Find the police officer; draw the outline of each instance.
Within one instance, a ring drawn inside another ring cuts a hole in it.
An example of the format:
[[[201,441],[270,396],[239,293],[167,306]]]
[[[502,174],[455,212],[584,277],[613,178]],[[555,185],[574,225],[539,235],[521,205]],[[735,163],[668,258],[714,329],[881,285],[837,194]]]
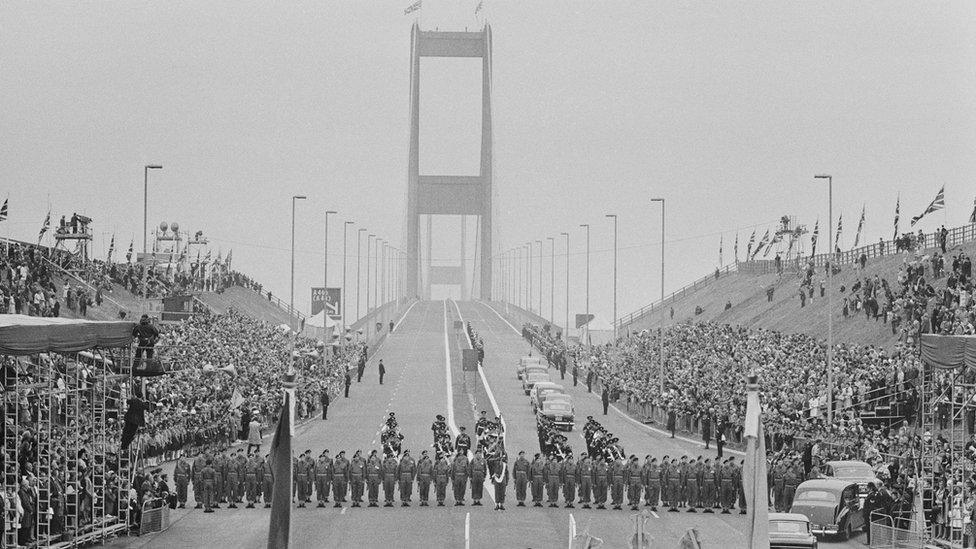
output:
[[[187,490],[191,475],[191,465],[180,456],[177,460],[174,471],[174,478],[176,486],[177,500],[180,508],[184,508],[187,500]]]
[[[468,478],[470,474],[470,466],[466,454],[466,450],[458,448],[457,452],[451,467],[453,483],[453,490],[455,506],[463,506],[464,504]]]
[[[590,509],[592,478],[592,465],[588,453],[582,452],[576,468],[576,479],[579,486],[579,499],[583,509]]]
[[[357,450],[349,464],[348,471],[348,475],[351,487],[352,507],[361,507],[363,497],[365,476],[367,465],[365,460],[362,456],[361,450]]]
[[[329,450],[325,449],[320,455],[314,466],[315,484],[315,488],[318,502],[317,507],[325,507],[328,502],[328,496],[332,484],[333,464],[331,457],[329,455]]]
[[[554,454],[550,454],[544,468],[543,472],[546,484],[549,506],[553,508],[558,507],[558,494],[560,486],[559,469],[559,464],[556,462]]]
[[[446,453],[437,456],[433,471],[435,487],[435,495],[438,506],[444,506],[444,501],[446,497],[446,488],[451,478],[451,466]]]
[[[627,489],[628,501],[632,510],[637,510],[640,502],[642,487],[641,468],[636,455],[631,455],[629,463],[624,467],[624,479]]]
[[[624,480],[624,476],[625,464],[623,459],[616,459],[610,464],[611,482],[611,496],[613,509],[620,510],[623,502]]]
[[[382,476],[382,463],[375,449],[371,451],[366,467],[366,473],[367,479],[369,507],[378,507],[379,487]]]
[[[516,507],[525,507],[526,490],[530,475],[530,465],[528,461],[525,457],[525,453],[522,449],[518,455],[513,466],[513,473],[515,481],[515,489],[517,502]]]
[[[651,511],[657,512],[657,507],[660,501],[661,491],[661,469],[655,457],[647,455],[642,471],[645,487],[645,505],[651,507]]]
[[[471,491],[473,502],[472,506],[481,506],[481,500],[483,496],[483,488],[488,469],[486,461],[483,456],[482,450],[478,449],[470,464],[470,475]]]
[[[433,477],[433,463],[428,455],[428,451],[425,450],[421,452],[421,457],[416,466],[418,489],[419,499],[420,501],[419,506],[428,506],[428,502],[431,482]]]
[[[608,477],[609,472],[606,461],[602,458],[594,459],[593,472],[593,485],[594,501],[597,505],[596,509],[606,509],[605,505],[607,497]]]
[[[409,506],[411,500],[413,483],[416,473],[416,463],[410,454],[408,449],[404,451],[398,467],[397,474],[399,480],[400,500],[403,507]]]
[[[398,476],[399,463],[392,453],[387,453],[382,465],[384,497],[385,499],[384,507],[393,507],[396,483]]]
[[[560,469],[560,477],[563,487],[563,495],[566,508],[574,508],[574,503],[576,499],[577,471],[577,467],[571,452],[562,463]]]
[[[536,453],[530,467],[529,481],[531,482],[531,488],[534,507],[542,507],[543,493],[543,487],[545,483],[545,463],[541,458],[541,453]]]
[[[346,502],[347,486],[349,478],[349,462],[345,456],[345,450],[341,450],[334,460],[332,481],[333,495],[335,501],[333,507],[336,508],[342,507],[341,503]]]
[[[205,463],[205,465],[201,472],[201,480],[202,480],[204,511],[206,513],[213,513],[215,491],[217,474],[213,466],[213,461],[208,459]]]

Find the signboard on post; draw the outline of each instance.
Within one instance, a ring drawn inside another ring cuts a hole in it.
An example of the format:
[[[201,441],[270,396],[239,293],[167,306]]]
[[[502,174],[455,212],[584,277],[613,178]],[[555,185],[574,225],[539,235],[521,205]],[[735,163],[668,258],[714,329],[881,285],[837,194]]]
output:
[[[315,316],[323,310],[323,303],[327,310],[327,314],[334,320],[338,320],[342,317],[341,304],[341,295],[342,289],[331,287],[327,289],[320,287],[311,287],[311,316]]]
[[[469,372],[467,371],[476,372],[478,369],[478,354],[477,350],[471,349],[462,349],[462,371]]]
[[[575,322],[576,328],[580,328],[586,325],[593,320],[594,316],[593,314],[575,314]]]

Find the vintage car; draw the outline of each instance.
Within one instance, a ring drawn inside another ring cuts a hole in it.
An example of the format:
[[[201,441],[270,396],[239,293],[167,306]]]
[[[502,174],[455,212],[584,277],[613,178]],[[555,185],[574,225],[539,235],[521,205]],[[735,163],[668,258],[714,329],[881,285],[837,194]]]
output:
[[[834,478],[847,481],[856,482],[858,486],[860,501],[862,506],[868,492],[867,486],[869,482],[877,482],[878,480],[872,467],[864,461],[829,461],[824,464],[823,473],[827,478]]]
[[[768,517],[768,526],[770,549],[794,549],[798,548],[809,549],[818,549],[818,540],[811,532],[810,523],[807,517],[801,514],[789,513],[770,513]]]
[[[526,395],[529,395],[534,385],[539,382],[549,382],[550,378],[548,372],[532,371],[527,373],[523,376],[522,387]]]
[[[553,382],[548,381],[544,382],[539,382],[535,384],[530,392],[530,404],[532,408],[532,412],[536,413],[538,409],[547,396],[553,393],[558,393],[563,394],[564,390],[563,386]]]
[[[546,398],[538,409],[537,414],[546,417],[553,422],[556,428],[572,431],[575,420],[575,414],[572,406],[571,401],[561,398]]]
[[[516,366],[516,374],[518,380],[522,380],[527,367],[531,365],[538,365],[545,370],[544,364],[542,366],[541,357],[533,356],[522,356]]]
[[[800,484],[796,491],[790,512],[804,515],[810,520],[812,532],[816,535],[838,535],[846,539],[851,537],[864,526],[857,483],[843,480],[842,479],[811,479]]]

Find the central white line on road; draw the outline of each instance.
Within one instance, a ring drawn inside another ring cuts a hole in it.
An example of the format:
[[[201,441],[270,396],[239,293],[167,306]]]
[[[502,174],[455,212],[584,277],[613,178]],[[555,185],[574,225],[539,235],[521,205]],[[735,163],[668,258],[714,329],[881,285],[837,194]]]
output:
[[[493,312],[506,324],[517,334],[521,337],[522,332],[515,327],[496,310],[488,303],[483,301],[478,301],[486,306]]]
[[[478,372],[493,410],[496,416],[500,418],[502,423],[503,443],[504,443],[505,432],[507,434],[507,425],[488,382],[483,371],[483,367],[479,367]],[[463,324],[464,320],[459,307],[456,302],[452,301],[457,311],[458,316]],[[465,327],[464,332],[470,346],[473,350],[474,347],[466,328]]]
[[[659,519],[661,517],[654,511],[650,511],[650,512],[655,518]]]
[[[455,422],[453,406],[453,395],[451,366],[448,325],[447,302],[444,301],[443,313],[444,315],[444,340],[445,362],[446,386],[447,408],[447,415],[448,425],[455,437],[458,435],[459,431]]]
[[[346,512],[348,508],[347,507],[343,507],[340,513],[342,515],[344,515]]]
[[[470,549],[470,512],[467,512],[465,519],[465,549]]]

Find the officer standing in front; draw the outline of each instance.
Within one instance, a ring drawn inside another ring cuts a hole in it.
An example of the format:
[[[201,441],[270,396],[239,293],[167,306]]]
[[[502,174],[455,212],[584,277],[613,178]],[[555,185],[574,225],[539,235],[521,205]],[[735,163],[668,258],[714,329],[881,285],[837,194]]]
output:
[[[427,450],[421,452],[421,457],[417,464],[417,477],[420,506],[429,506],[428,502],[431,482],[433,477],[433,471],[434,467]]]

